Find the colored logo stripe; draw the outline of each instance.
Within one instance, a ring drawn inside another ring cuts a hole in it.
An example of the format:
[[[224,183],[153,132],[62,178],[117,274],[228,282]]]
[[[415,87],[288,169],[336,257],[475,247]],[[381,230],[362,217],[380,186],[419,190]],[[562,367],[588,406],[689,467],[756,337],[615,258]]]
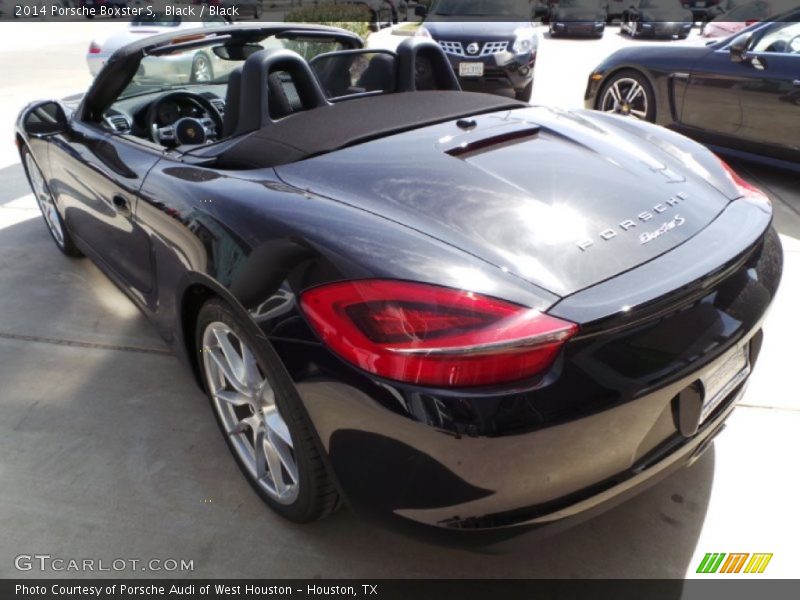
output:
[[[763,573],[767,565],[770,561],[773,555],[772,553],[762,553],[760,554],[753,554],[745,569],[744,573]]]
[[[724,553],[706,553],[705,556],[697,570],[698,573],[716,573],[720,565],[726,554]]]
[[[697,573],[713,574],[718,572],[723,573],[741,573],[744,566],[744,573],[763,573],[771,559],[773,555],[772,553],[757,553],[753,554],[745,553],[706,553],[697,569]],[[748,557],[751,559],[747,562]]]
[[[723,564],[720,573],[736,573],[740,572],[749,554],[750,553],[733,553],[728,555],[728,557]]]

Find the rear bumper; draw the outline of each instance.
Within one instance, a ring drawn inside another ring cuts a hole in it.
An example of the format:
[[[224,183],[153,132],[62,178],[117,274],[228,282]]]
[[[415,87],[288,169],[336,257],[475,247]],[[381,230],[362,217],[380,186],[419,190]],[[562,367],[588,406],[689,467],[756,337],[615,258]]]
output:
[[[646,22],[640,24],[640,29],[642,36],[663,37],[686,36],[690,33],[693,23],[689,22]]]
[[[551,26],[556,33],[567,35],[583,35],[594,36],[602,34],[605,29],[605,22],[600,21],[596,22],[554,21]]]
[[[489,544],[537,529],[546,534],[573,525],[642,491],[684,465],[690,464],[717,434],[743,392],[747,380],[739,380],[701,424],[697,409],[690,427],[684,427],[692,410],[686,395],[691,391],[704,400],[705,386],[736,351],[746,351],[754,367],[761,347],[761,325],[781,278],[782,251],[767,214],[735,201],[713,227],[695,237],[699,247],[687,242],[683,251],[695,258],[679,272],[672,263],[685,260],[680,247],[649,263],[656,270],[663,261],[671,270],[656,277],[646,268],[637,284],[630,272],[609,288],[604,283],[555,305],[551,313],[564,316],[584,314],[582,333],[571,341],[547,376],[516,389],[448,391],[413,388],[350,373],[322,347],[304,347],[304,364],[297,364],[293,376],[343,498],[355,512],[405,532],[446,543]],[[610,314],[618,291],[637,309]],[[635,295],[648,282],[656,297],[651,302]],[[749,214],[750,230],[741,225],[743,214]],[[726,230],[738,222],[738,239]],[[676,273],[690,279],[682,284],[670,276]]]

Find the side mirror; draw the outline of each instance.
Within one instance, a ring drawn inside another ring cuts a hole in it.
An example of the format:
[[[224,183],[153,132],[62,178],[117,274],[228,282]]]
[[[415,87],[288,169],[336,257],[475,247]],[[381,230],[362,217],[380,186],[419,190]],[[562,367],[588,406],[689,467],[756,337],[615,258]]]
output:
[[[748,50],[751,44],[752,38],[752,33],[748,32],[736,37],[731,44],[729,49],[731,62],[742,63],[747,61],[748,55]]]
[[[52,135],[64,132],[68,129],[68,121],[63,107],[59,102],[50,100],[36,103],[29,106],[23,118],[22,126],[26,133],[33,136],[39,136]]]
[[[421,4],[417,4],[415,7],[415,16],[423,18],[425,18],[427,15],[428,10],[426,6]]]

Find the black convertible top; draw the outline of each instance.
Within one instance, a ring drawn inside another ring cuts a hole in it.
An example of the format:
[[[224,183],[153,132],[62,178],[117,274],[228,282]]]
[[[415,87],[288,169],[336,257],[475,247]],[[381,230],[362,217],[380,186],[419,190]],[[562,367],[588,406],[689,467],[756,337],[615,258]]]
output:
[[[420,91],[414,92],[387,94],[349,100],[296,113],[265,126],[226,145],[218,158],[218,165],[228,168],[264,168],[287,164],[377,138],[459,118],[502,110],[508,110],[528,106],[522,102],[493,95],[455,91]]]

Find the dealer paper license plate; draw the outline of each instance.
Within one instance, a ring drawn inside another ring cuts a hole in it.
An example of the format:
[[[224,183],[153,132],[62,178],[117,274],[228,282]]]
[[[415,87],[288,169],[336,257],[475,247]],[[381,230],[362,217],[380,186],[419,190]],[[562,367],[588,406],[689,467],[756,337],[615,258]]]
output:
[[[702,380],[705,390],[704,400],[701,412],[700,423],[704,422],[707,418],[729,393],[746,378],[750,371],[748,345],[737,349],[731,354],[715,369]]]
[[[462,77],[478,77],[483,76],[484,72],[484,64],[481,62],[463,62],[459,64],[459,75]]]

